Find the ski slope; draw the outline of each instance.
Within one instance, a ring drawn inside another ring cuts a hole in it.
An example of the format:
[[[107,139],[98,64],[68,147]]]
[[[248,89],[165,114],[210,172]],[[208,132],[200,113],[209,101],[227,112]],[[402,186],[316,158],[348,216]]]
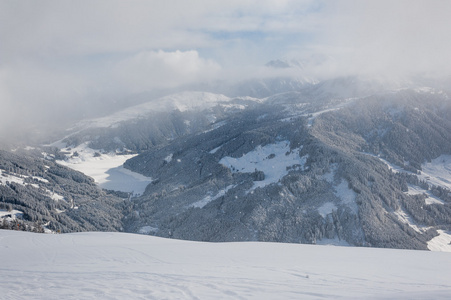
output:
[[[241,243],[207,243],[164,239],[150,236],[119,233],[79,233],[54,235],[0,230],[0,252],[3,259],[0,263],[0,299],[7,299],[451,299],[451,253],[421,251],[291,244],[247,242]]]

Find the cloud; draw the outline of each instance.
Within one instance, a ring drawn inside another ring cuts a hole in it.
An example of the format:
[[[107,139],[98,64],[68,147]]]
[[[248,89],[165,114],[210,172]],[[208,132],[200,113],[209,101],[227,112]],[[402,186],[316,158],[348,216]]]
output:
[[[8,115],[0,123],[9,124],[5,119],[13,118],[23,123],[35,124],[41,120],[77,118],[97,109],[113,109],[110,99],[126,98],[129,93],[147,91],[157,88],[174,88],[197,82],[217,79],[243,80],[253,76],[272,76],[263,66],[269,60],[280,58],[302,58],[305,62],[306,68],[303,75],[325,77],[359,74],[383,74],[400,75],[414,73],[445,75],[451,71],[451,41],[449,37],[451,2],[438,0],[423,1],[417,0],[378,1],[342,0],[333,1],[313,0],[238,0],[221,1],[201,0],[176,0],[158,1],[136,0],[126,1],[116,0],[62,1],[0,0],[0,105]]]
[[[197,50],[199,56],[213,60],[227,68],[245,63],[254,64],[283,56],[307,56],[311,53],[320,52],[334,58],[336,72],[383,71],[387,68],[398,70],[446,69],[451,41],[447,38],[450,21],[448,14],[451,8],[451,2],[438,0],[358,1],[353,0],[321,1],[308,0],[300,1],[281,0],[215,1],[200,0],[186,1],[179,0],[157,1],[134,0],[125,2],[117,0],[69,1],[25,1],[1,1],[0,6],[0,37],[2,41],[0,45],[0,65],[13,63],[24,59],[40,61],[53,59],[65,62],[83,60],[88,63],[107,57],[113,60],[112,64],[143,52],[161,50],[167,52]],[[96,65],[108,71],[108,65]]]
[[[449,13],[451,9],[451,1],[428,1],[408,0],[389,1],[383,0],[381,1],[335,1],[334,5],[329,6],[322,12],[326,21],[318,27],[316,43],[312,45],[311,52],[322,52],[334,58],[334,62],[330,67],[330,71],[334,74],[346,74],[365,73],[388,74],[431,73],[442,74],[449,73],[451,65],[450,55],[451,41],[447,38],[451,24]]]
[[[12,98],[6,80],[6,74],[5,70],[0,70],[0,110],[4,113],[0,119],[0,137],[5,135],[9,131],[8,125],[12,122],[14,118],[10,113],[12,111],[13,105]]]
[[[10,65],[24,60],[47,63],[52,60],[71,70],[70,62],[93,63],[106,57],[116,62],[145,51],[155,51],[162,50],[167,52],[196,50],[200,53],[209,53],[208,58],[233,65],[233,59],[228,59],[227,49],[239,48],[241,57],[253,58],[259,57],[262,64],[283,51],[276,51],[287,42],[283,38],[294,33],[308,31],[312,26],[311,17],[304,13],[315,1],[259,1],[255,0],[241,1],[233,0],[227,1],[185,0],[151,1],[135,0],[131,1],[105,0],[79,1],[55,1],[43,0],[38,2],[25,0],[21,1],[0,1],[0,54],[0,66],[6,64]],[[251,53],[246,53],[249,48]],[[245,59],[237,59],[241,62]]]
[[[175,88],[175,87],[207,81],[211,78],[215,78],[222,69],[216,62],[199,57],[198,52],[194,50],[186,51],[179,51],[167,52],[160,50],[158,51],[144,51],[123,60],[118,63],[114,70],[116,80],[131,92],[136,93],[156,89]]]
[[[259,31],[276,30],[299,27],[293,26],[293,22],[299,25],[299,19],[295,18],[295,9],[300,9],[313,1],[212,1],[200,0],[186,1],[182,0],[152,1],[137,0],[129,1],[110,0],[76,1],[25,1],[4,1],[0,3],[0,15],[3,19],[0,34],[3,42],[0,46],[2,53],[12,57],[16,55],[54,55],[58,56],[77,55],[90,55],[98,53],[135,53],[148,49],[194,49],[215,44],[215,40],[210,37],[209,32],[226,31]]]

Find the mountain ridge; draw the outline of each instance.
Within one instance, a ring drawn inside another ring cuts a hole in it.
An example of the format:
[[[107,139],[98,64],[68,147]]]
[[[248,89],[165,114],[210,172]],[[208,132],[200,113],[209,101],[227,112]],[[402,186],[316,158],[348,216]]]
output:
[[[402,161],[402,167],[416,170],[425,161],[444,153],[451,153],[450,143],[440,136],[446,136],[451,128],[446,118],[450,108],[449,101],[445,110],[435,115],[423,105],[422,109],[428,113],[415,128],[409,120],[418,120],[417,109],[404,111],[404,120],[396,112],[398,98],[407,99],[410,104],[419,105],[418,98],[426,95],[412,90],[403,90],[393,93],[364,98],[350,105],[325,110],[318,114],[310,124],[308,112],[287,121],[283,105],[277,107],[274,102],[265,109],[261,108],[242,112],[243,116],[207,133],[173,142],[157,150],[151,150],[127,161],[125,167],[148,176],[159,177],[157,181],[149,185],[144,196],[134,202],[141,215],[148,210],[142,220],[159,229],[151,234],[186,239],[223,241],[240,240],[253,240],[301,242],[313,243],[323,238],[340,238],[351,244],[384,247],[427,249],[427,241],[436,235],[432,228],[418,232],[400,219],[405,209],[417,219],[430,225],[449,226],[449,217],[437,216],[450,214],[449,205],[427,205],[433,210],[428,212],[421,211],[421,196],[406,195],[403,191],[407,189],[406,178],[391,172],[381,160],[364,154],[368,152],[378,154],[382,150],[384,157],[396,164],[400,163],[398,152],[405,156],[409,163]],[[251,188],[268,176],[256,167],[254,171],[232,171],[240,166],[225,167],[220,161],[226,156],[238,158],[255,150],[257,146],[274,145],[286,138],[290,143],[290,152],[302,145],[298,158],[306,157],[305,168],[291,167],[290,172],[277,183],[257,189]],[[374,126],[362,127],[355,124],[362,122],[363,110],[370,114],[373,109],[383,117],[375,122],[390,122],[384,125],[389,133],[380,140],[370,138],[365,130]],[[400,128],[407,128],[403,122],[407,122],[413,132],[404,136],[405,146],[398,138]],[[421,131],[422,126],[429,123],[430,117],[441,121],[430,127],[425,126],[425,131],[438,132],[427,137]],[[428,93],[430,101],[427,105],[440,103],[448,99]],[[307,216],[302,213],[305,209],[295,209],[287,215],[287,210],[293,209],[293,202],[297,206],[307,208]],[[260,218],[273,210],[277,202],[278,212],[272,216]],[[300,229],[293,230],[292,222],[304,222]],[[211,199],[200,207],[195,205],[200,199]],[[425,139],[424,143],[417,143],[419,133]],[[172,154],[172,161],[168,162],[163,159]],[[169,212],[165,203],[169,203],[173,212]],[[134,219],[130,224],[144,224]],[[346,193],[347,200],[340,199]]]

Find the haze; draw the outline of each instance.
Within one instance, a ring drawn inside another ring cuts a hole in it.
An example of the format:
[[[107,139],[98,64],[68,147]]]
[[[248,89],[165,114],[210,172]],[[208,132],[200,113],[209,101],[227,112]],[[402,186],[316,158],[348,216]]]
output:
[[[405,76],[413,74],[436,77],[447,76],[451,66],[450,52],[451,1],[280,1],[208,1],[204,0],[184,1],[180,0],[158,1],[30,1],[0,0],[0,105],[2,113],[0,120],[0,139],[35,134],[36,128],[42,132],[78,119],[94,116],[123,107],[134,101],[134,95],[157,95],[194,84],[217,81],[237,81],[260,76],[282,75],[263,66],[272,59],[299,59],[305,63],[305,68],[289,75],[309,76],[317,78],[352,75]]]

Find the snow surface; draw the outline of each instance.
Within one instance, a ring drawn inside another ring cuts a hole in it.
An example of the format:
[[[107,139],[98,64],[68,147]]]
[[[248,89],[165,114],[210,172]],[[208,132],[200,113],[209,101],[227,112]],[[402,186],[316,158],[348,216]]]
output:
[[[8,182],[12,183],[13,182],[19,184],[23,186],[31,186],[37,189],[41,189],[41,188],[46,191],[47,195],[48,196],[52,199],[56,201],[64,200],[63,196],[51,191],[44,187],[42,187],[38,184],[34,183],[30,184],[25,182],[24,180],[28,178],[31,178],[43,183],[48,183],[49,181],[41,177],[35,176],[28,176],[16,174],[12,172],[5,172],[5,170],[0,169],[0,184],[1,184],[5,185],[7,181]]]
[[[137,155],[136,154],[122,155],[118,155],[114,153],[108,153],[95,157],[96,150],[89,148],[88,143],[84,143],[75,148],[70,149],[66,148],[61,150],[68,152],[68,160],[58,160],[57,162],[60,164],[81,172],[88,176],[92,177],[99,186],[105,189],[107,189],[133,193],[138,195],[144,193],[146,186],[153,180],[151,178],[124,168],[123,163],[127,160]],[[76,151],[79,156],[72,156]]]
[[[216,122],[215,124],[216,118],[216,116],[212,115],[207,115],[207,118],[210,122],[212,124],[210,128],[202,132],[205,133],[210,132],[219,128],[227,124],[228,123],[224,121]]]
[[[406,224],[416,231],[420,233],[422,233],[429,229],[429,227],[417,224],[411,217],[410,215],[403,210],[401,209],[399,209],[394,212],[394,213],[400,221]]]
[[[334,189],[334,195],[341,199],[341,203],[349,207],[354,214],[358,214],[358,208],[357,204],[355,200],[356,198],[356,194],[353,190],[349,188],[349,184],[347,180],[341,178],[341,182],[337,185],[334,181],[335,174],[337,170],[337,164],[333,164],[329,167],[331,171],[324,174],[322,178],[333,185]],[[329,204],[327,203],[319,208],[320,215],[324,216],[332,212],[333,209],[337,209],[336,205],[332,203]]]
[[[191,203],[191,207],[203,208],[206,205],[212,201],[213,201],[223,196],[227,193],[227,191],[234,187],[234,185],[229,185],[224,189],[220,190],[215,196],[209,195],[206,196],[202,199],[192,204]]]
[[[222,145],[215,148],[208,152],[211,154],[213,154],[217,152],[222,146]]]
[[[319,214],[324,218],[326,218],[327,215],[332,213],[334,211],[332,210],[337,210],[337,209],[336,205],[332,202],[328,202],[319,207],[318,210]]]
[[[41,182],[45,183],[49,183],[50,182],[46,179],[38,176],[32,176],[32,178]]]
[[[314,113],[309,114],[308,122],[307,126],[310,127],[312,126],[315,119],[319,116],[325,113],[329,112],[336,111],[342,108],[341,106],[339,107],[337,107],[325,109]]]
[[[22,211],[16,210],[12,209],[14,210],[9,211],[2,209],[0,209],[0,218],[2,218],[6,216],[11,216],[11,219],[20,218],[22,217],[23,213]]]
[[[0,230],[0,252],[4,258],[0,264],[0,282],[1,298],[6,299],[449,299],[451,295],[451,257],[450,253],[404,250],[254,242],[236,243],[207,243],[173,240],[141,235],[114,233],[37,234],[25,232]]]
[[[328,182],[333,184],[334,182],[334,178],[337,167],[337,164],[332,164],[331,167],[331,172],[325,173],[323,176],[322,174],[322,178]]]
[[[322,238],[324,239],[318,240],[317,240],[315,244],[318,245],[337,246],[347,247],[351,246],[349,243],[344,240],[341,240],[337,237],[333,239]]]
[[[405,172],[414,174],[412,172],[406,171],[402,168],[393,164],[390,163],[384,159],[378,156],[370,155],[377,158],[381,161],[386,164],[390,171],[392,171],[394,173]]]
[[[168,163],[170,163],[172,161],[173,155],[172,153],[168,155],[164,160]]]
[[[390,163],[387,161],[377,156],[368,153],[364,153],[377,158],[386,164],[391,171],[395,173],[402,172],[415,175],[421,180],[428,182],[430,184],[443,187],[451,190],[451,155],[442,155],[428,163],[421,165],[422,169],[421,174],[417,174],[407,171],[400,167]],[[435,204],[439,204],[443,205],[445,202],[432,194],[430,191],[422,189],[421,187],[409,184],[407,194],[411,195],[424,194],[428,197],[424,201],[428,205]]]
[[[419,177],[419,179],[423,180],[429,183],[437,186],[441,186],[451,190],[451,155],[442,155],[435,159],[430,162],[421,165],[422,169],[421,174],[415,174],[411,172],[405,170],[398,166],[394,165],[383,159],[378,156],[371,155],[372,154],[364,153],[372,156],[373,156],[379,159],[387,165],[392,172],[396,173],[403,172],[413,174]]]
[[[5,173],[5,171],[0,169],[0,184],[6,185],[6,182],[13,182],[21,185],[25,185],[24,180],[24,176],[16,174],[14,175],[13,173],[9,172],[10,173]]]
[[[438,198],[434,196],[433,197],[429,197],[425,199],[425,203],[428,205],[435,204],[439,204],[443,205],[445,202]]]
[[[47,189],[46,190],[46,191],[50,198],[57,202],[61,200],[65,200],[64,196],[58,194]]]
[[[428,163],[422,165],[421,175],[419,175],[419,178],[425,180],[429,183],[435,185],[444,187],[451,190],[451,155],[442,155]]]
[[[335,190],[334,194],[343,201],[342,202],[342,203],[349,207],[354,214],[358,214],[358,208],[357,204],[355,200],[356,198],[356,194],[353,190],[349,188],[349,182],[344,179],[342,179],[341,183],[336,186],[335,185]]]
[[[451,252],[451,231],[438,230],[436,231],[440,234],[436,237],[435,237],[429,241],[428,242],[428,249],[432,251],[436,251]]]
[[[312,113],[304,114],[303,115],[308,117],[308,122],[307,126],[310,127],[312,126],[316,118],[321,115],[325,113],[326,113],[339,110],[353,102],[354,102],[360,98],[347,98],[335,106],[323,109],[324,110],[317,111]]]
[[[263,171],[265,175],[265,179],[261,181],[255,181],[252,190],[258,187],[263,187],[273,183],[277,183],[281,179],[288,174],[290,168],[296,166],[301,169],[303,169],[308,156],[300,157],[300,152],[301,148],[290,150],[290,145],[289,141],[282,141],[275,143],[257,147],[252,151],[245,154],[241,158],[224,157],[218,162],[231,169],[233,172],[251,173],[256,170]],[[272,155],[276,155],[275,156],[271,158]]]
[[[412,195],[414,195],[423,194],[427,196],[427,198],[425,198],[425,203],[428,205],[435,204],[439,204],[444,205],[445,203],[444,201],[433,195],[430,191],[423,189],[420,187],[410,184],[408,184],[408,189],[407,194]]]

